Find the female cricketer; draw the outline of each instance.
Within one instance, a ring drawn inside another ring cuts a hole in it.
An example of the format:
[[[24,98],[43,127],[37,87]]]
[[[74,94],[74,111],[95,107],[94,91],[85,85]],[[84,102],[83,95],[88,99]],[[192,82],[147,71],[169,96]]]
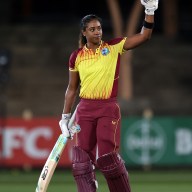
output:
[[[102,39],[102,21],[97,15],[88,15],[82,18],[81,23],[80,41],[81,47],[72,53],[69,60],[69,83],[65,95],[63,112],[62,117],[59,123],[63,135],[72,139],[75,132],[68,127],[68,123],[71,116],[71,111],[80,85],[80,91],[79,93],[80,101],[77,107],[76,118],[76,123],[80,125],[81,130],[77,135],[77,141],[72,150],[72,170],[77,186],[78,192],[95,192],[98,186],[94,171],[94,166],[96,166],[103,174],[107,182],[110,192],[130,192],[131,190],[128,174],[123,160],[119,154],[120,136],[120,121],[121,119],[119,106],[117,100],[120,60],[120,56],[126,51],[135,48],[150,39],[152,33],[154,22],[154,13],[158,6],[158,0],[141,0],[141,4],[145,7],[145,17],[141,31],[141,32],[130,37],[116,38],[105,43]]]

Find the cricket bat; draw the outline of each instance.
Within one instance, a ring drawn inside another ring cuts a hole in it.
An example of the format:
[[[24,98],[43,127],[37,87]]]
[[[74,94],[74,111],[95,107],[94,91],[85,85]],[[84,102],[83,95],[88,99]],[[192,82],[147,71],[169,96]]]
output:
[[[40,175],[36,189],[36,191],[34,192],[46,192],[49,184],[54,172],[57,165],[61,156],[68,139],[61,134],[58,138],[47,160],[44,166]],[[74,126],[74,122],[76,110],[75,110],[69,122],[69,127],[76,126],[75,124]],[[80,127],[77,127],[77,132],[79,131]]]

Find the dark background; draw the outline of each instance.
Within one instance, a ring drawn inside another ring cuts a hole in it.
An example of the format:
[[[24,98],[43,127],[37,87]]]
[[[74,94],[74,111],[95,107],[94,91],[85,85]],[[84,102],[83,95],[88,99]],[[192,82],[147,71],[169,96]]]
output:
[[[107,24],[110,20],[110,17],[106,1],[101,0],[96,2],[85,0],[81,1],[77,0],[66,1],[58,0],[0,0],[0,23],[9,23],[13,24],[18,23],[40,23],[44,22],[53,23],[68,23],[73,22],[78,20],[82,17],[87,14],[93,13],[98,15],[103,18],[103,19]],[[192,19],[191,9],[192,7],[190,2],[191,1],[187,0],[183,3],[181,0],[177,0],[174,2],[178,4],[179,20],[179,29],[180,35],[191,36],[189,35],[192,31],[192,27],[191,25]],[[134,0],[120,0],[119,2],[124,20],[128,16],[134,2]],[[156,16],[157,21],[155,31],[162,32],[162,3],[165,2],[160,0],[159,7]]]
[[[63,105],[63,98],[68,81],[68,69],[67,65],[70,54],[78,45],[79,25],[81,18],[87,14],[93,13],[99,15],[103,20],[104,38],[108,39],[113,37],[112,25],[110,15],[106,1],[70,0],[72,1],[46,0],[0,0],[0,55],[7,57],[7,64],[0,66],[0,112],[1,116],[20,116],[26,111],[31,111],[34,116],[56,116],[60,115]],[[173,37],[166,37],[164,30],[164,23],[166,19],[163,14],[163,3],[167,1],[160,1],[158,9],[155,14],[155,26],[152,38],[147,44],[134,50],[132,69],[133,83],[133,99],[129,102],[120,99],[123,115],[140,115],[145,108],[151,108],[156,115],[192,115],[192,101],[191,97],[192,93],[192,45],[192,8],[189,0],[183,1],[177,0],[178,8],[178,28],[177,35]],[[132,8],[134,1],[119,0],[124,22],[125,23]],[[141,28],[144,16],[144,11],[138,26],[138,33]],[[174,23],[176,18],[172,18]]]

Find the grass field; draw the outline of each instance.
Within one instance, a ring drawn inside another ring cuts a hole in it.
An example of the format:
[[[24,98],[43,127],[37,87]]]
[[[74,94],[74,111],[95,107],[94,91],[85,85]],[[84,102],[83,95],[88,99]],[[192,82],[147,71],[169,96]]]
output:
[[[192,171],[152,171],[148,172],[142,171],[136,171],[132,170],[129,174],[130,174],[130,178],[132,190],[132,192],[192,192]],[[10,170],[8,171],[4,170],[0,170],[0,192],[34,192],[36,187],[37,181],[41,170],[36,170],[32,172],[27,172],[15,170]],[[76,192],[76,186],[73,180],[73,178],[70,170],[63,170],[57,169],[52,179],[49,187],[47,192]],[[98,192],[109,192],[105,180],[101,174],[97,171],[97,179],[99,183],[99,187]]]

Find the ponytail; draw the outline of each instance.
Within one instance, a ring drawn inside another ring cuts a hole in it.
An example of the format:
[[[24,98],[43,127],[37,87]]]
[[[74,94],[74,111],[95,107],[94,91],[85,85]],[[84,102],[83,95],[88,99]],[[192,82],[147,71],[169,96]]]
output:
[[[82,33],[83,32],[80,32],[79,37],[79,48],[81,48],[87,43],[87,39],[86,38]]]

